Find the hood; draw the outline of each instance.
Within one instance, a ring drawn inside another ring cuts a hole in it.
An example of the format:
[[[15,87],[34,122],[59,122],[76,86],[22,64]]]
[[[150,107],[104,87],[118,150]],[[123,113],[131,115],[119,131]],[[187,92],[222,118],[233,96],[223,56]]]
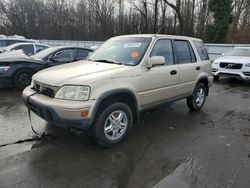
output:
[[[84,84],[85,82],[86,81],[100,78],[106,75],[112,75],[112,73],[127,67],[127,66],[115,64],[101,63],[86,61],[80,61],[78,62],[70,63],[63,65],[57,66],[43,70],[34,75],[32,79],[39,82],[47,84],[53,86],[60,86],[68,84]]]
[[[224,56],[220,58],[219,57],[216,61],[215,59],[215,62],[220,62],[235,63],[241,63],[245,64],[246,63],[250,63],[250,57],[234,56]]]

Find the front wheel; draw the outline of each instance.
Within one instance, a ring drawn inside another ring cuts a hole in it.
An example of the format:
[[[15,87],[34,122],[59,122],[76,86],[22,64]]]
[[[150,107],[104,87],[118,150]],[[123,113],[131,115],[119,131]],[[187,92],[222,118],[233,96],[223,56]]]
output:
[[[195,88],[194,92],[193,92],[192,96],[188,97],[187,100],[187,106],[188,106],[190,110],[195,111],[196,111],[200,110],[203,106],[206,100],[207,92],[207,90],[204,84],[203,83],[199,83]]]
[[[94,129],[96,139],[99,144],[106,147],[109,147],[119,143],[125,138],[133,124],[133,117],[132,112],[130,108],[127,104],[123,103],[114,103],[104,108],[100,113],[101,113],[97,118],[94,125]]]
[[[214,76],[214,80],[217,81],[219,81],[220,76]]]
[[[32,77],[34,73],[35,72],[29,69],[23,69],[18,71],[17,71],[13,78],[13,82],[15,87],[20,90],[22,90],[31,84]]]

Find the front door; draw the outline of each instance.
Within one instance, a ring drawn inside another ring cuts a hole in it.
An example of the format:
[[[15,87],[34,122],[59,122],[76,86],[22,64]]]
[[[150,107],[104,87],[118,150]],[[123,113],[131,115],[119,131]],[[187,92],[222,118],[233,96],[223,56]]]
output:
[[[143,91],[139,92],[140,104],[144,107],[156,103],[164,101],[169,99],[169,100],[177,96],[178,96],[179,70],[178,65],[175,64],[172,41],[168,39],[159,39],[156,43],[149,57],[157,56],[161,56],[165,58],[165,65],[155,66],[149,69],[145,70],[142,76],[142,85]]]

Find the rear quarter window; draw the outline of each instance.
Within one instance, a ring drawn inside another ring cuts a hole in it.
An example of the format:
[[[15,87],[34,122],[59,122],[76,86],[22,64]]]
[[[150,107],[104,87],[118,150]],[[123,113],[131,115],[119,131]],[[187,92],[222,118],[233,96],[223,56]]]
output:
[[[194,41],[194,44],[196,48],[201,60],[209,60],[209,56],[206,48],[203,42],[201,41]]]

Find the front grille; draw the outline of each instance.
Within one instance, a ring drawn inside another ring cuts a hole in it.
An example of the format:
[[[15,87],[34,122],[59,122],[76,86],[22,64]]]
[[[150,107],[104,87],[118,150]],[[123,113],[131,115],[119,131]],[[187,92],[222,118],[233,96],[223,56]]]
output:
[[[250,76],[250,72],[244,72],[242,73],[246,76]]]
[[[34,85],[32,89],[37,92],[42,94],[51,98],[54,98],[55,95],[58,89],[59,88],[43,84],[42,83],[34,82]]]
[[[242,64],[236,63],[231,63],[221,62],[220,65],[221,68],[230,69],[241,69],[242,68]]]

